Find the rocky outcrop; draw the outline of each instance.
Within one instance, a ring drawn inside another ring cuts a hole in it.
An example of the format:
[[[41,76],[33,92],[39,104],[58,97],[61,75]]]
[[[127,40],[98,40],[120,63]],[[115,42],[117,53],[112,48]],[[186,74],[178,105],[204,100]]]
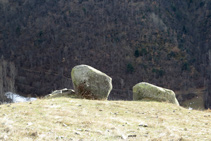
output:
[[[112,79],[104,73],[90,66],[86,65],[78,65],[73,68],[71,74],[73,85],[76,93],[84,98],[91,99],[107,99],[112,89]]]
[[[175,96],[175,93],[171,90],[159,87],[145,82],[143,82],[136,84],[133,88],[133,100],[152,100],[161,102],[165,101],[164,102],[174,103],[173,104],[179,105],[179,104]]]
[[[64,96],[62,97],[70,96],[75,94],[75,91],[71,89],[63,88],[65,89],[57,90],[53,91],[52,93],[45,96],[45,98],[52,98],[60,97]]]

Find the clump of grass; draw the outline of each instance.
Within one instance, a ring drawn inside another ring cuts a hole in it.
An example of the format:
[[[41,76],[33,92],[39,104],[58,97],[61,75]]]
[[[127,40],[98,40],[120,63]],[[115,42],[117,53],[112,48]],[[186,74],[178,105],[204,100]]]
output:
[[[168,140],[172,139],[177,140],[209,140],[211,137],[210,133],[211,131],[210,124],[211,126],[211,115],[210,110],[204,111],[189,110],[172,104],[167,103],[135,101],[108,101],[90,100],[62,97],[56,97],[58,98],[42,99],[32,102],[0,105],[0,140],[78,140],[82,139],[87,140],[119,140],[123,139],[130,140]]]
[[[211,112],[211,109],[207,109],[207,112]]]

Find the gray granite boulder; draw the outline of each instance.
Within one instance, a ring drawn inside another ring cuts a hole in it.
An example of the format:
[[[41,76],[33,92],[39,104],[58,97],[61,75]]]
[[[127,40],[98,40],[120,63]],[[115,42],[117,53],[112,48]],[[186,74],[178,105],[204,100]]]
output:
[[[152,84],[146,83],[147,82],[143,82],[136,84],[133,88],[133,100],[150,100],[162,102],[164,102],[162,101],[172,103],[178,105],[179,105],[179,104],[176,98],[175,93],[171,90],[159,87]]]
[[[76,94],[77,94],[84,98],[89,99],[95,99],[106,100],[108,97],[112,88],[112,79],[104,73],[90,66],[86,65],[80,65],[76,66],[72,69],[71,74],[73,86],[75,90]]]

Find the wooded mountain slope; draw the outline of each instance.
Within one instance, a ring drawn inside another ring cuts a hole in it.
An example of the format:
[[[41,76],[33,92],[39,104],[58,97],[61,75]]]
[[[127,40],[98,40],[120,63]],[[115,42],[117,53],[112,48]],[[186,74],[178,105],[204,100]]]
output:
[[[30,94],[38,96],[49,93],[53,90],[66,87],[71,89],[72,85],[70,75],[70,71],[75,65],[82,64],[90,65],[106,73],[113,78],[113,90],[110,97],[112,99],[131,99],[131,92],[132,86],[139,82],[144,81],[168,88],[175,91],[201,88],[205,88],[205,102],[207,107],[211,106],[210,84],[211,56],[210,42],[211,34],[211,1],[205,0],[168,0],[79,0],[73,0],[69,1],[63,0],[0,0],[0,54],[4,60],[14,63],[17,72],[14,84],[16,88],[16,92],[26,95]],[[11,77],[3,77],[7,80]]]

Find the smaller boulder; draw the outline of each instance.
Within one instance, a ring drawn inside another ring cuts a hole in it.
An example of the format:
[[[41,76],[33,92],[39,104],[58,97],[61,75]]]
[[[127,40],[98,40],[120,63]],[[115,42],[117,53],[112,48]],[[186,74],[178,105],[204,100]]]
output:
[[[53,91],[52,93],[45,96],[45,98],[53,98],[65,96],[69,97],[70,96],[75,94],[75,91],[71,89],[63,88],[65,89],[57,90]]]
[[[178,105],[179,105],[179,104],[176,98],[175,93],[171,90],[159,87],[152,84],[146,83],[147,82],[143,82],[136,84],[133,88],[133,100],[150,100],[162,102],[167,102],[172,103]]]
[[[76,66],[72,69],[71,74],[73,84],[76,94],[77,94],[83,98],[89,99],[93,99],[106,100],[108,97],[112,88],[112,79],[104,73],[90,66],[86,65],[79,65],[77,66]]]

